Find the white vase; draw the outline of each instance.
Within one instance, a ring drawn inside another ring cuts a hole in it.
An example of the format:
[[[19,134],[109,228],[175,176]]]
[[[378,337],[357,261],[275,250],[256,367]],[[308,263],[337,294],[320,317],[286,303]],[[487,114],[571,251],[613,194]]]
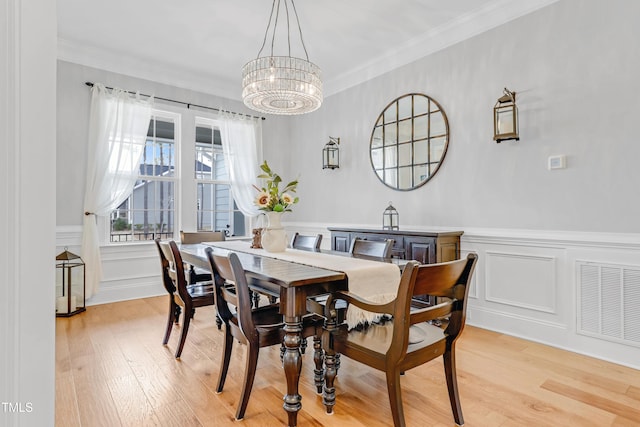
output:
[[[262,233],[261,240],[261,244],[264,249],[269,252],[283,252],[287,246],[286,234],[281,224],[281,220],[282,212],[277,212],[271,211],[265,213],[267,220],[267,224]]]

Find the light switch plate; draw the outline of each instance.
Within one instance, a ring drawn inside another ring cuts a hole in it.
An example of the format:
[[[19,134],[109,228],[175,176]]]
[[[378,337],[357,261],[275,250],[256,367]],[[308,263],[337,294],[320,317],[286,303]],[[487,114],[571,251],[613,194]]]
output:
[[[566,168],[566,156],[564,155],[557,155],[553,156],[548,157],[548,169],[551,170],[558,169],[562,169]]]

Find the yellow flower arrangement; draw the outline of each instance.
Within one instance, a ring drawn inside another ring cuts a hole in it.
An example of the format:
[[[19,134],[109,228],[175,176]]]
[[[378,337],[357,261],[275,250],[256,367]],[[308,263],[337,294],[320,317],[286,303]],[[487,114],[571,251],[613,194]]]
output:
[[[279,185],[282,181],[281,177],[272,171],[266,161],[259,167],[265,173],[258,175],[258,178],[266,179],[266,187],[259,188],[254,186],[258,192],[254,204],[258,206],[260,210],[280,212],[291,211],[290,206],[298,202],[300,198],[291,196],[289,193],[295,193],[298,182],[297,180],[291,181],[283,188],[281,193],[279,189]]]

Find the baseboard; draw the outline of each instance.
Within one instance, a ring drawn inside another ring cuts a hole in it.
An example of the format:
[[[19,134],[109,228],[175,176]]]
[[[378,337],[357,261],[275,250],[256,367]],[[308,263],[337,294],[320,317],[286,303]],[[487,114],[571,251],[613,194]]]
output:
[[[163,286],[159,281],[159,277],[155,278],[137,279],[131,279],[112,281],[103,281],[98,292],[85,302],[87,306],[97,305],[122,301],[166,295],[167,293]]]
[[[535,342],[568,351],[599,359],[640,370],[640,362],[637,349],[626,345],[612,343],[595,338],[586,337],[573,334],[570,328],[565,325],[542,321],[533,318],[514,315],[511,313],[491,310],[470,306],[467,311],[467,325],[477,327]]]

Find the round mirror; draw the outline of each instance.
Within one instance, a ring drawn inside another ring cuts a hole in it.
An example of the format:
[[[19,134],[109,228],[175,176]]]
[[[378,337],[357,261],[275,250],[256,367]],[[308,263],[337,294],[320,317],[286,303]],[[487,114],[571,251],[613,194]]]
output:
[[[379,179],[387,186],[397,190],[412,190],[425,184],[439,169],[447,150],[449,138],[449,128],[446,115],[439,104],[427,95],[412,93],[400,97],[391,102],[380,114],[373,129],[370,142],[370,158],[373,169]]]

